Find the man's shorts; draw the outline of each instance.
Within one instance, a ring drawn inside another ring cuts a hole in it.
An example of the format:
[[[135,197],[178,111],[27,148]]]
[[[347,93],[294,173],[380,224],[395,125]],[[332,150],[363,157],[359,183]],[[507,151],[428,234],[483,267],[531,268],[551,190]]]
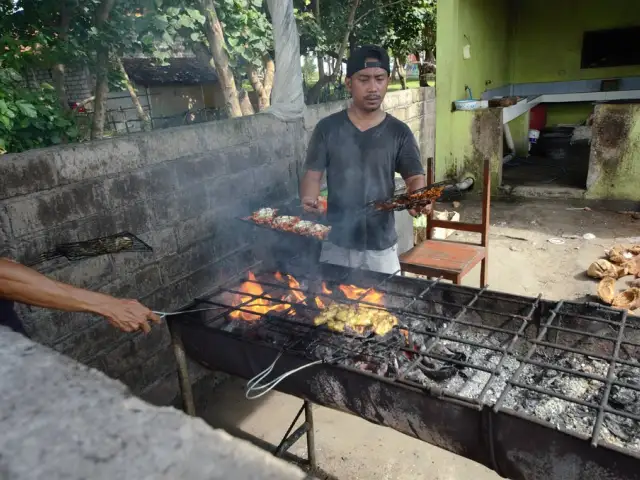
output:
[[[328,242],[323,244],[322,252],[320,258],[320,262],[332,264],[346,267],[364,269],[389,274],[400,273],[400,266],[398,254],[398,245],[396,244],[389,248],[384,250],[371,250],[361,251],[343,248]]]

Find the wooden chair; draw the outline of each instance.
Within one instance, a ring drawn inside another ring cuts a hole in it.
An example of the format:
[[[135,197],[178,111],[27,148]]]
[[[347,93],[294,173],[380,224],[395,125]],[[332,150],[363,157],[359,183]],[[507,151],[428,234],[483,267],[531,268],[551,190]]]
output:
[[[401,271],[403,275],[406,272],[450,280],[456,284],[460,284],[463,277],[479,263],[481,263],[481,287],[487,286],[488,264],[488,238],[490,210],[490,192],[491,188],[490,173],[490,160],[485,158],[483,172],[482,211],[482,223],[476,224],[433,219],[433,211],[428,215],[427,232],[427,240],[416,246],[400,256]],[[481,237],[480,245],[442,240],[432,240],[433,231],[436,227],[461,231],[480,233]],[[427,176],[427,184],[434,184],[434,161],[431,157],[428,161]]]

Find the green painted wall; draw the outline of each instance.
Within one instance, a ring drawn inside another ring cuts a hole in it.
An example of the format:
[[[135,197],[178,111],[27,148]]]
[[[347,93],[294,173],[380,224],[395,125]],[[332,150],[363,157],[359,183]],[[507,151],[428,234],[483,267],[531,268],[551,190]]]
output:
[[[564,81],[631,76],[640,76],[640,66],[581,70],[580,65],[583,31],[640,25],[640,5],[637,0],[583,0],[577,3],[566,0],[440,0],[438,7],[438,34],[437,51],[438,67],[436,87],[436,175],[439,180],[447,176],[458,176],[473,167],[470,163],[479,151],[474,143],[475,114],[467,112],[451,112],[451,102],[465,97],[464,86],[469,85],[477,99],[486,89],[486,82],[491,81],[488,88],[493,89],[507,84],[539,82]],[[626,175],[626,178],[615,178],[606,189],[601,179],[593,184],[588,193],[599,198],[617,197],[609,194],[617,183],[622,185],[622,195],[639,199],[640,195],[633,193],[638,187],[630,185],[630,178],[640,186],[640,180],[636,174],[640,157],[637,144],[629,140],[625,151],[620,153],[624,159],[622,166],[611,173],[611,168],[605,167],[609,175]],[[548,105],[548,125],[563,123],[578,123],[584,120],[594,107],[588,103]],[[527,151],[528,119],[525,115],[509,123],[519,154]],[[463,46],[468,43],[471,47],[471,59],[463,60]],[[497,159],[494,163],[494,180],[499,179],[500,163]],[[629,132],[632,138],[640,138],[640,132],[637,126]]]
[[[438,34],[437,49],[438,69],[436,85],[436,176],[439,180],[447,174],[463,174],[461,170],[466,155],[471,151],[470,132],[473,115],[467,112],[451,112],[451,102],[465,97],[464,85],[471,87],[474,98],[479,98],[486,89],[485,82],[491,81],[489,88],[496,88],[509,83],[508,26],[508,0],[444,0],[438,3]],[[463,46],[468,43],[471,47],[471,58],[464,60],[463,55]]]
[[[640,201],[640,104],[611,104],[597,106],[595,115],[589,173],[587,181],[587,198],[603,198]]]
[[[564,81],[640,75],[640,66],[635,66],[595,69],[580,69],[583,32],[587,31],[640,25],[640,5],[638,0],[581,0],[577,2],[565,0],[521,0],[512,14],[514,29],[510,50],[511,58],[510,81],[514,83]]]
[[[547,104],[547,126],[551,126],[561,124],[578,124],[584,122],[594,110],[594,104],[591,102],[575,102],[577,103],[553,104]]]
[[[509,127],[515,146],[517,155],[522,156],[526,156],[529,151],[529,124],[530,116],[528,112],[507,123]],[[507,151],[504,152],[506,155]]]

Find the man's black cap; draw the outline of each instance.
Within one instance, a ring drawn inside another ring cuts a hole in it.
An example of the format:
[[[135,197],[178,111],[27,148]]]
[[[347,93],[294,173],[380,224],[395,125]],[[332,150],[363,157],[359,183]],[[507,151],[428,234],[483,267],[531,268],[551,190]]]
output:
[[[383,68],[390,75],[390,59],[386,50],[381,47],[374,45],[366,45],[358,48],[353,51],[347,61],[347,71],[346,76],[349,77],[361,70],[368,68],[376,67]],[[373,62],[371,61],[367,62],[366,59],[377,59]]]

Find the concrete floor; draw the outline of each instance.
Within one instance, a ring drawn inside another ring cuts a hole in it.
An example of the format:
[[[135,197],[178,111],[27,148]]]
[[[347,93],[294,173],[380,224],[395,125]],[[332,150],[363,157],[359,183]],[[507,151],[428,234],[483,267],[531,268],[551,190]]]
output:
[[[491,211],[489,270],[490,289],[531,296],[541,293],[547,299],[592,300],[596,290],[596,282],[587,278],[584,273],[590,263],[603,255],[604,249],[619,241],[640,236],[640,221],[594,205],[591,211],[578,210],[584,203],[555,201],[494,202]],[[394,431],[343,413],[317,406],[313,409],[315,416],[317,457],[321,477],[348,480],[418,479],[441,480],[467,479],[492,480],[501,478],[485,467]],[[279,393],[273,393],[260,400],[249,401],[244,398],[243,388],[246,382],[234,378],[206,395],[208,405],[199,412],[212,425],[249,440],[264,448],[272,449],[280,440],[301,404],[301,400]],[[460,209],[463,222],[478,222],[480,217],[479,204],[466,200]],[[306,454],[305,443],[302,439],[292,448],[292,453],[304,458]],[[465,278],[465,285],[479,285],[479,268]],[[564,238],[564,245],[548,243],[549,238],[576,235],[581,238]],[[584,233],[596,234],[596,240],[583,240]],[[469,239],[469,235],[462,234],[452,238]],[[439,205],[438,209],[451,209],[451,205]]]

